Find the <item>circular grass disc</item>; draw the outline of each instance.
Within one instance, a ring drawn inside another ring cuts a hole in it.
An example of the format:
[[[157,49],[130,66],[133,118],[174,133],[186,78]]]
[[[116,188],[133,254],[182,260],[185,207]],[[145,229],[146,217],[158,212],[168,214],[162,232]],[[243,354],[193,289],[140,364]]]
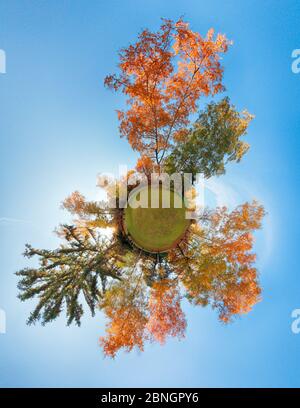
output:
[[[126,233],[136,246],[148,252],[156,253],[161,252],[166,252],[177,245],[181,240],[190,224],[190,220],[186,219],[186,209],[182,198],[178,193],[159,187],[154,187],[146,186],[130,194],[127,207],[124,213],[124,228]],[[154,206],[159,208],[153,208]]]

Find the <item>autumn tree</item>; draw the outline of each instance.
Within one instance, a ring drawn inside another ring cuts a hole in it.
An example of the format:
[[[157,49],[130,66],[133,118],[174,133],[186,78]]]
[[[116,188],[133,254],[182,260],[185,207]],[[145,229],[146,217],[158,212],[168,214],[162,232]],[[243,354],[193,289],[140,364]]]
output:
[[[246,203],[229,212],[225,207],[214,210],[205,210],[199,214],[198,220],[192,223],[186,237],[167,253],[155,254],[136,248],[125,241],[118,221],[120,209],[110,210],[94,202],[88,202],[80,193],[76,192],[64,201],[63,207],[69,210],[75,219],[73,225],[62,225],[57,231],[63,241],[60,247],[54,250],[39,250],[27,245],[25,256],[39,258],[40,264],[38,268],[26,268],[16,273],[19,277],[20,300],[37,298],[38,302],[27,323],[34,323],[39,320],[44,324],[56,319],[65,309],[67,317],[67,324],[74,322],[79,325],[84,311],[82,301],[85,301],[94,316],[97,307],[102,309],[107,318],[106,334],[99,339],[106,356],[115,357],[120,350],[130,351],[136,348],[142,351],[146,342],[158,341],[163,344],[168,337],[183,338],[187,324],[181,307],[182,299],[186,298],[194,305],[206,306],[210,305],[218,310],[220,319],[224,322],[229,322],[235,316],[248,312],[260,299],[260,289],[253,250],[253,232],[261,226],[264,210],[257,202]],[[104,238],[101,231],[105,225],[114,227],[111,238]]]
[[[133,149],[139,151],[141,155],[150,157],[156,164],[161,165],[168,150],[176,138],[183,139],[186,134],[191,114],[197,111],[199,97],[213,95],[224,90],[222,83],[223,70],[220,63],[220,56],[227,51],[229,42],[224,35],[219,34],[215,37],[212,28],[204,38],[198,33],[192,31],[187,23],[181,19],[176,22],[165,20],[157,32],[152,32],[146,29],[141,32],[137,42],[126,48],[121,49],[119,56],[120,60],[119,64],[120,74],[106,76],[105,85],[109,88],[122,91],[126,95],[129,108],[123,111],[118,111],[121,135],[127,138]]]
[[[112,285],[107,291],[103,300],[100,305],[108,319],[105,336],[100,337],[100,342],[106,356],[115,357],[116,353],[121,349],[125,349],[126,351],[130,351],[135,347],[142,351],[144,348],[144,343],[147,339],[146,326],[148,320],[147,311],[147,293],[144,282],[142,278],[142,274],[137,272],[139,257],[137,257],[133,266],[127,269],[124,274],[127,278],[124,276],[122,282]]]
[[[211,97],[225,89],[222,83],[223,71],[220,60],[230,44],[225,36],[209,30],[205,37],[191,30],[188,24],[181,19],[176,22],[164,20],[158,32],[142,31],[137,42],[120,51],[119,74],[106,77],[105,86],[124,93],[127,99],[127,109],[118,112],[121,135],[127,138],[132,148],[141,154],[135,168],[115,182],[99,180],[99,184],[106,189],[108,200],[103,202],[89,201],[77,191],[71,194],[61,206],[71,214],[72,221],[59,227],[56,232],[62,241],[58,248],[53,250],[37,249],[30,245],[26,246],[25,256],[29,258],[38,257],[39,266],[17,271],[20,300],[36,299],[37,303],[28,320],[29,324],[39,321],[43,324],[49,323],[65,311],[68,324],[74,323],[80,326],[85,302],[93,316],[98,308],[103,311],[107,320],[105,332],[100,338],[100,343],[106,356],[113,357],[120,351],[144,350],[146,342],[158,342],[163,344],[168,337],[184,338],[186,321],[182,306],[184,298],[194,305],[210,306],[218,311],[220,321],[229,322],[234,317],[248,312],[260,299],[260,289],[253,248],[253,232],[260,228],[264,214],[264,208],[256,202],[243,204],[231,211],[224,207],[213,210],[205,209],[192,221],[184,219],[184,231],[161,250],[152,231],[164,236],[163,224],[171,237],[183,218],[174,218],[174,213],[161,213],[163,217],[145,215],[142,222],[134,223],[139,232],[145,235],[145,219],[150,220],[147,232],[153,243],[148,247],[129,238],[129,229],[126,223],[126,207],[129,203],[128,196],[139,184],[139,180],[145,179],[148,191],[152,173],[172,172],[203,174],[206,178],[224,173],[227,162],[239,162],[249,147],[242,139],[253,116],[246,111],[239,113],[226,97],[218,102],[211,102],[201,111],[197,121],[191,125],[191,115],[197,113],[199,98]],[[131,213],[136,222],[141,211]],[[196,190],[191,188],[187,195],[192,198]]]
[[[168,336],[181,338],[185,336],[186,322],[184,314],[181,308],[181,298],[180,289],[177,284],[177,281],[167,280],[162,280],[154,283],[151,289],[149,301],[149,319],[147,324],[147,328],[155,340],[163,344]]]
[[[100,337],[100,343],[103,348],[105,355],[115,358],[117,352],[123,349],[129,352],[136,348],[143,352],[145,342],[159,341],[162,345],[168,336],[181,338],[184,337],[186,322],[184,314],[181,308],[181,297],[178,282],[169,280],[160,280],[154,283],[151,288],[147,288],[140,272],[133,275],[130,271],[131,278],[114,285],[106,293],[101,305],[108,320],[106,327],[106,335]]]
[[[187,291],[187,297],[193,304],[205,306],[209,304],[218,309],[220,319],[227,323],[233,316],[248,312],[260,299],[260,289],[257,272],[253,264],[255,260],[255,255],[252,251],[253,247],[253,232],[261,227],[262,219],[265,213],[263,207],[257,202],[243,204],[231,212],[225,207],[211,211],[204,211],[199,217],[199,223],[192,226],[189,239],[169,253],[170,262],[175,272]]]

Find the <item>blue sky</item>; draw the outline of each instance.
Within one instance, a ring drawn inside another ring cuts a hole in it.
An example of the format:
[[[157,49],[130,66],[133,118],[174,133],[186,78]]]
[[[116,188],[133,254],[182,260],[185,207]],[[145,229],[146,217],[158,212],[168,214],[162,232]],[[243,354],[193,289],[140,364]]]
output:
[[[8,73],[0,75],[0,183],[1,189],[0,212],[0,306],[7,314],[7,333],[0,336],[0,386],[83,386],[94,387],[117,386],[238,386],[277,387],[300,386],[300,337],[291,332],[291,311],[300,307],[299,244],[299,187],[298,166],[300,124],[299,119],[300,76],[291,72],[291,52],[300,46],[300,1],[216,1],[212,0],[160,1],[28,1],[0,0],[0,48],[6,51]],[[114,95],[103,88],[103,77],[115,70],[118,49],[134,41],[141,28],[158,29],[161,16],[175,19],[184,15],[193,29],[204,35],[211,26],[235,42],[224,59],[226,92],[239,109],[246,108],[257,116],[249,129],[250,151],[240,165],[232,165],[225,176],[216,180],[225,192],[223,198],[233,204],[256,198],[264,204],[268,212],[263,231],[258,233],[256,247],[264,300],[249,314],[226,326],[219,324],[215,311],[184,306],[188,320],[187,336],[184,341],[171,340],[163,347],[156,345],[147,346],[145,353],[122,353],[113,361],[104,358],[96,340],[103,332],[105,322],[100,312],[94,319],[86,316],[81,328],[66,326],[63,318],[46,327],[27,327],[25,321],[33,303],[22,304],[17,299],[15,271],[29,264],[22,256],[26,241],[37,247],[53,248],[59,243],[52,230],[67,216],[59,209],[59,203],[76,188],[89,197],[96,197],[96,175],[100,172],[117,172],[119,164],[134,165],[136,157],[124,139],[118,138],[116,111],[124,102],[120,95]]]

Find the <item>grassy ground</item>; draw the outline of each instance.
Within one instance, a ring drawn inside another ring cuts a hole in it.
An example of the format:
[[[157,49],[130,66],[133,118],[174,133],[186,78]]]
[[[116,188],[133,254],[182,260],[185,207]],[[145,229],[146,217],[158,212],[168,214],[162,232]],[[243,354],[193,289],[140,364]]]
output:
[[[170,201],[168,198],[167,191],[161,187],[143,187],[139,192],[129,197],[128,207],[125,209],[124,222],[125,230],[137,246],[149,252],[163,252],[169,250],[182,238],[191,222],[186,219],[186,209],[179,194],[170,191]],[[140,200],[143,200],[144,207],[148,203],[148,208],[135,208]],[[153,208],[153,199],[151,207],[151,194],[156,202],[158,208]],[[180,204],[182,208],[174,208]],[[170,208],[165,208],[167,206]]]

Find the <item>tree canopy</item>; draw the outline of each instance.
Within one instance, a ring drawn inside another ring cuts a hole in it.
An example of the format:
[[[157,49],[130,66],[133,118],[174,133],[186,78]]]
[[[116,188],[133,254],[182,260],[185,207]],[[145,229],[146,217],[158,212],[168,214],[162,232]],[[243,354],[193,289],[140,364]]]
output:
[[[174,173],[178,172],[195,174],[202,174],[206,179],[216,175],[224,174],[226,164],[231,161],[239,162],[243,156],[249,149],[249,144],[239,139],[246,134],[249,122],[254,118],[245,110],[241,114],[237,112],[234,106],[230,104],[228,96],[217,103],[213,102],[209,103],[206,107],[200,114],[198,119],[194,124],[188,135],[183,138],[178,140],[166,160],[165,169],[168,173]]]
[[[119,228],[118,209],[111,212],[110,217],[106,224],[107,228],[114,228],[110,239],[102,237],[103,215],[95,204],[87,201],[76,191],[64,203],[64,208],[68,209],[76,218],[73,225],[62,225],[57,231],[63,242],[57,250],[38,250],[28,245],[25,253],[27,257],[39,256],[39,268],[26,268],[16,273],[20,277],[19,286],[21,301],[33,298],[38,298],[37,306],[28,319],[29,325],[40,320],[44,324],[56,319],[65,309],[68,324],[74,322],[79,326],[85,309],[84,302],[94,316],[96,308],[103,310],[108,319],[106,334],[99,339],[106,355],[114,357],[120,349],[131,350],[136,347],[143,351],[145,341],[157,341],[163,344],[169,336],[181,338],[185,335],[186,321],[181,305],[184,298],[195,305],[205,306],[210,305],[218,310],[219,318],[224,322],[228,322],[236,315],[247,313],[260,299],[260,290],[257,273],[254,265],[255,255],[252,251],[253,241],[252,233],[261,226],[264,210],[257,202],[246,203],[230,212],[224,207],[213,210],[204,210],[198,216],[197,222],[192,223],[187,236],[170,251],[164,254],[152,254],[131,246],[122,235]],[[108,218],[107,210],[103,210]],[[98,216],[101,222],[97,223]]]
[[[225,36],[209,30],[205,37],[191,30],[186,22],[181,19],[176,22],[165,19],[157,33],[144,29],[135,43],[119,51],[119,74],[106,76],[105,85],[109,88],[122,91],[127,99],[127,109],[118,112],[121,134],[140,155],[136,168],[115,183],[111,180],[105,187],[109,198],[103,202],[89,201],[77,191],[72,194],[61,205],[73,217],[72,222],[60,226],[56,231],[62,242],[56,250],[37,249],[28,244],[24,255],[29,258],[38,257],[38,267],[25,268],[19,271],[19,298],[23,301],[34,298],[38,303],[28,319],[29,325],[39,321],[43,324],[49,323],[65,311],[68,323],[80,324],[86,308],[93,316],[97,309],[102,310],[107,318],[106,331],[99,339],[105,355],[113,357],[121,350],[144,349],[146,342],[156,341],[163,344],[168,337],[184,338],[187,323],[184,312],[184,300],[199,306],[210,306],[217,311],[220,320],[226,324],[236,316],[249,312],[261,297],[258,273],[255,267],[255,254],[253,250],[253,233],[260,228],[265,211],[257,201],[243,203],[231,212],[227,207],[199,210],[193,220],[184,225],[184,235],[176,233],[176,216],[164,213],[155,229],[166,228],[173,240],[161,251],[150,251],[156,244],[151,242],[148,249],[137,244],[139,236],[152,240],[151,218],[143,211],[141,217],[132,219],[136,240],[128,238],[128,213],[124,209],[124,198],[120,192],[125,190],[125,204],[130,204],[127,194],[139,185],[128,185],[129,177],[145,175],[148,189],[152,174],[171,173],[200,173],[207,178],[224,173],[227,162],[239,162],[249,148],[243,137],[253,116],[245,110],[239,113],[226,96],[218,102],[209,102],[193,125],[189,122],[198,109],[200,97],[212,97],[225,89],[222,82],[223,72],[220,60],[230,43]],[[139,220],[150,219],[147,225]],[[188,193],[195,194],[193,188]]]
[[[192,31],[187,23],[181,19],[176,22],[165,20],[157,32],[151,32],[146,29],[141,32],[136,43],[122,49],[119,54],[119,66],[120,74],[108,75],[105,80],[105,86],[115,90],[120,90],[127,96],[128,110],[118,110],[118,115],[121,135],[127,138],[133,149],[151,158],[157,165],[161,165],[164,158],[174,139],[187,133],[187,128],[191,114],[196,112],[199,98],[215,94],[224,90],[222,82],[223,69],[220,63],[221,55],[226,52],[230,43],[224,35],[219,34],[214,37],[214,29],[209,30],[205,38],[198,33]]]

